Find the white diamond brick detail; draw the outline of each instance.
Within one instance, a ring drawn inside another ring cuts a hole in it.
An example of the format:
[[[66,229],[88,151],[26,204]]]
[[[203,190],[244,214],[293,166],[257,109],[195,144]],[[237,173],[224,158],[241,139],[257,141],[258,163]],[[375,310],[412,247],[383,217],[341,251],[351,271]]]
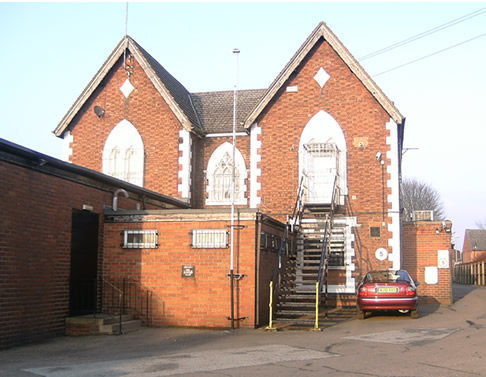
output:
[[[127,99],[134,89],[134,87],[131,83],[129,79],[127,78],[124,83],[120,88],[120,89]]]
[[[314,77],[314,78],[321,88],[322,89],[323,87],[329,79],[330,77],[330,75],[321,67]]]

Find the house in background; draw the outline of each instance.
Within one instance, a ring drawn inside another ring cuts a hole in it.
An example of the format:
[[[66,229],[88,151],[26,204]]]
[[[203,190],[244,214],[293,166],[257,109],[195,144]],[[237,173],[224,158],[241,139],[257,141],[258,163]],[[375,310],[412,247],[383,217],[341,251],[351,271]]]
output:
[[[486,261],[486,229],[466,229],[465,232],[464,242],[462,252],[462,263],[473,263],[482,262]]]

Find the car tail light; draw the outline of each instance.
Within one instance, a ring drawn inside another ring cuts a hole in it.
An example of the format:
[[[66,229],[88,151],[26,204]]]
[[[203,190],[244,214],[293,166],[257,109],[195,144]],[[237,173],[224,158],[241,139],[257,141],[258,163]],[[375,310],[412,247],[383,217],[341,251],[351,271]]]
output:
[[[367,296],[368,294],[367,289],[364,287],[360,287],[359,290],[359,296]]]
[[[407,296],[415,296],[416,292],[415,288],[412,287],[408,287],[406,293]]]

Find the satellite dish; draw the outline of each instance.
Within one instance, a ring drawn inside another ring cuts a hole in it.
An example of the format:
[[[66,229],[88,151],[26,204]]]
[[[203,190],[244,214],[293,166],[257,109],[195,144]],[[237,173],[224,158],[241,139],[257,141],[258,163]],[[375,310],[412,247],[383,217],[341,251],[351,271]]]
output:
[[[94,106],[94,112],[98,117],[99,118],[103,118],[105,113],[105,111],[102,107],[98,106]]]

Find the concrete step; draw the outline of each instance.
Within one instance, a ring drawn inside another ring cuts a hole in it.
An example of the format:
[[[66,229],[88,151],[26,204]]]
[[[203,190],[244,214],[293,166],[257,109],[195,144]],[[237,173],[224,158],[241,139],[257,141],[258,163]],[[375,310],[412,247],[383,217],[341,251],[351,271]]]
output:
[[[133,320],[123,321],[122,326],[121,332],[122,334],[131,332],[136,331],[140,329],[142,325],[142,320],[131,319]],[[115,334],[120,334],[120,325],[118,321],[113,323],[100,326],[100,334],[108,334],[106,335]]]
[[[120,315],[98,314],[94,315],[90,315],[71,317],[66,318],[66,327],[65,331],[66,335],[71,335],[75,336],[86,335],[111,334],[120,334]],[[125,333],[138,330],[142,324],[141,320],[134,319],[132,315],[122,315],[122,333]]]

